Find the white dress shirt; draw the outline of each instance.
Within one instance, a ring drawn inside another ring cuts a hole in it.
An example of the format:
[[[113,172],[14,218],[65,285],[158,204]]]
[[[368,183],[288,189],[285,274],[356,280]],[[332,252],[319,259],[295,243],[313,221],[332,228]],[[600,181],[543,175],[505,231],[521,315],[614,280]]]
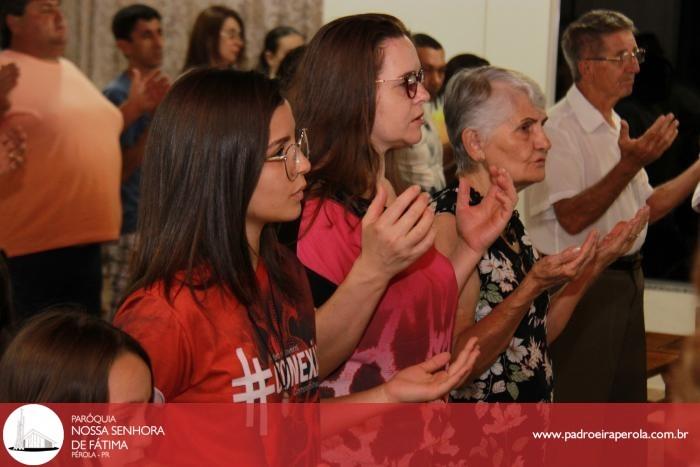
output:
[[[700,183],[698,183],[692,197],[691,205],[693,210],[697,212],[700,212]]]
[[[553,206],[557,201],[575,196],[598,182],[620,161],[621,154],[618,142],[620,131],[620,116],[613,112],[614,126],[610,126],[599,112],[574,85],[563,99],[550,109],[545,131],[552,144],[546,160],[546,173],[545,180],[526,189],[524,193],[525,203],[525,222],[535,247],[545,254],[553,254],[583,242],[591,229],[596,228],[601,236],[607,234],[617,222],[631,219],[644,204],[653,191],[644,168],[640,170],[601,217],[578,234],[572,235],[566,232],[556,218]],[[645,227],[632,247],[626,254],[639,251],[645,240],[646,232]]]

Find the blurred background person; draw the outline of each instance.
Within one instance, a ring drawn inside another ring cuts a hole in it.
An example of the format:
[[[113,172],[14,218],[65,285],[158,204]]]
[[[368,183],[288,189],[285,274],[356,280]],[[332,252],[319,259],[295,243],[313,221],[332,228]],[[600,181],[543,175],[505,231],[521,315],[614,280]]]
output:
[[[112,30],[117,46],[127,60],[127,69],[106,86],[103,93],[110,101],[121,109],[124,119],[124,129],[119,140],[124,154],[121,188],[122,222],[119,241],[104,244],[102,251],[103,270],[105,287],[103,310],[109,319],[114,313],[126,286],[129,258],[134,248],[140,187],[140,169],[152,114],[169,88],[169,79],[159,71],[163,58],[163,39],[160,13],[156,10],[143,4],[134,4],[121,9],[113,17]]]
[[[33,116],[21,120],[28,142],[24,163],[16,170],[2,176],[0,188],[0,247],[7,253],[15,308],[18,318],[22,320],[53,304],[69,302],[79,304],[90,313],[99,314],[102,283],[100,243],[118,238],[121,216],[119,189],[122,170],[122,157],[119,139],[123,124],[122,115],[72,63],[62,57],[65,48],[67,28],[59,1],[53,0],[13,0],[0,3],[4,50],[0,54],[0,64],[15,63],[19,69],[19,78],[10,95],[11,108]]]
[[[286,97],[286,94],[293,81],[294,76],[298,70],[298,66],[307,47],[305,44],[290,51],[283,59],[279,66],[277,76],[282,94]]]
[[[465,69],[470,69],[485,66],[489,66],[490,62],[484,58],[474,54],[466,53],[462,54],[459,54],[451,58],[446,64],[443,82],[442,86],[439,91],[439,99],[444,102],[444,96],[446,88],[451,78],[458,72]]]
[[[287,26],[278,26],[267,33],[264,40],[264,46],[259,58],[258,70],[270,78],[276,78],[278,75],[278,70],[280,65],[289,52],[301,46],[305,43],[305,39],[303,35],[293,27]]]
[[[245,25],[240,15],[233,9],[218,5],[206,8],[197,17],[191,32],[183,72],[195,67],[208,66],[222,68],[241,67],[244,60],[245,36]]]
[[[463,69],[467,69],[491,65],[486,59],[473,54],[459,54],[448,61],[445,69],[445,73],[442,86],[439,92],[439,100],[444,102],[444,95],[446,87],[452,77],[458,72]],[[443,144],[443,167],[446,185],[451,185],[457,180],[456,173],[457,167],[456,165],[454,151],[451,143]]]

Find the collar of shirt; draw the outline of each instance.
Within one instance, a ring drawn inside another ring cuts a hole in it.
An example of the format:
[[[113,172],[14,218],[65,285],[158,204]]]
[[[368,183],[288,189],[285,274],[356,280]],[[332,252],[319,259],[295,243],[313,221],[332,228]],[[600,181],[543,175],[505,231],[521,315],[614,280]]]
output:
[[[567,93],[566,98],[582,128],[588,133],[592,133],[603,125],[618,134],[620,130],[620,116],[613,110],[612,118],[615,128],[611,128],[601,114],[587,99],[578,89],[576,85],[572,85]]]

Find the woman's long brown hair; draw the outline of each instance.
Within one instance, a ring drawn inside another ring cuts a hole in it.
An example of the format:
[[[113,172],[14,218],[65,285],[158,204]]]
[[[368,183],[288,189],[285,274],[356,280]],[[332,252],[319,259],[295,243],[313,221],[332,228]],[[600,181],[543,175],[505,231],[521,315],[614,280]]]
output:
[[[387,39],[410,35],[405,26],[395,17],[383,14],[361,14],[338,19],[327,24],[319,30],[310,42],[296,73],[290,92],[290,99],[298,126],[309,130],[312,171],[307,176],[311,197],[328,198],[344,194],[351,197],[343,201],[347,208],[354,208],[352,198],[374,193],[380,161],[376,151],[372,148],[370,139],[375,117],[376,81],[383,59],[381,43]]]
[[[168,300],[172,299],[172,288],[187,287],[196,299],[195,290],[215,285],[231,292],[242,305],[249,306],[260,299],[258,285],[250,256],[245,227],[247,209],[261,173],[268,144],[270,122],[274,112],[283,102],[276,83],[255,72],[215,69],[199,69],[187,73],[175,83],[157,110],[151,126],[142,169],[137,245],[131,268],[131,279],[127,294],[162,281]],[[260,244],[260,255],[276,288],[292,301],[299,295],[284,263],[282,247],[277,242],[273,225],[263,228]]]

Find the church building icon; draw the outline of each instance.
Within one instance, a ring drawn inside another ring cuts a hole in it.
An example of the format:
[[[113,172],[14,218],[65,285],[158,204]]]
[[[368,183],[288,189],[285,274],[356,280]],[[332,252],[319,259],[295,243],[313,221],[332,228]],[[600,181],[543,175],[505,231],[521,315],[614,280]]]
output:
[[[22,410],[20,410],[20,416],[17,425],[17,433],[16,440],[13,447],[9,449],[17,451],[49,451],[59,449],[56,442],[47,436],[32,428],[28,433],[24,433],[24,415]]]

